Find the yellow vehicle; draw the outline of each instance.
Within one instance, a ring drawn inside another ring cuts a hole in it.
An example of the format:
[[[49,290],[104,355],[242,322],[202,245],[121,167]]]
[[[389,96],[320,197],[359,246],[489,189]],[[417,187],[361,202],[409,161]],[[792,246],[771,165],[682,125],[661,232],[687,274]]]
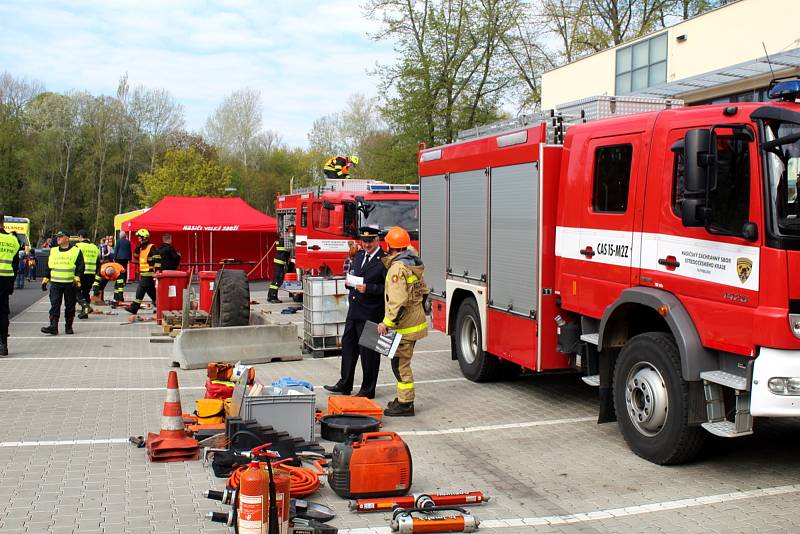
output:
[[[141,209],[115,215],[114,220],[114,243],[118,239],[123,223],[144,213],[150,209],[148,208]]]
[[[6,215],[4,218],[4,223],[5,231],[9,233],[16,232],[17,237],[20,242],[21,246],[23,246],[26,253],[28,253],[31,247],[29,239],[30,231],[30,220],[27,218],[10,216]]]

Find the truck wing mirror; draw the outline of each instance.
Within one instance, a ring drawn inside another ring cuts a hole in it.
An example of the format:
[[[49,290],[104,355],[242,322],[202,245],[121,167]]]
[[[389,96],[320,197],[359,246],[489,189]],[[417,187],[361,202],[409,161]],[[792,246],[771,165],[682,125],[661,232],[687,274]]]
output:
[[[715,158],[714,148],[716,144],[714,135],[710,129],[696,129],[687,131],[684,138],[685,156],[685,167],[684,194],[689,195],[705,195],[707,187],[711,181]]]
[[[681,216],[683,225],[687,227],[705,227],[711,219],[710,209],[707,204],[709,191],[714,188],[716,165],[716,137],[711,129],[695,129],[686,132],[683,142],[685,166],[685,174],[682,189]]]

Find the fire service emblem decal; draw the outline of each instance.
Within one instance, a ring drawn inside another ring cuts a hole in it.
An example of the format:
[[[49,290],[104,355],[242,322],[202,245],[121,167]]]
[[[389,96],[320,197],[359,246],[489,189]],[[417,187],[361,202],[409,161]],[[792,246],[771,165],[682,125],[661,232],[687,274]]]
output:
[[[747,281],[752,271],[753,261],[747,258],[738,258],[736,263],[738,276],[740,280],[743,284]]]

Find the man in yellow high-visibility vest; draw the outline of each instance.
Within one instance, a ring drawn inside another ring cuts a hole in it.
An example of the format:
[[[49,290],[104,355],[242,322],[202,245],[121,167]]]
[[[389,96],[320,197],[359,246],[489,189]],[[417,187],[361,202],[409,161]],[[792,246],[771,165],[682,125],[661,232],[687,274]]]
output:
[[[79,240],[76,244],[83,255],[85,265],[85,269],[84,273],[81,277],[81,287],[79,291],[79,301],[82,307],[81,312],[78,316],[79,319],[88,319],[88,315],[92,310],[89,303],[90,299],[90,291],[100,267],[100,251],[98,246],[88,240],[88,232],[85,228],[78,231]]]
[[[8,356],[9,312],[9,296],[14,292],[14,283],[19,267],[19,258],[18,253],[21,247],[19,242],[16,237],[5,231],[4,226],[4,214],[0,213],[0,356]]]
[[[50,325],[40,329],[43,334],[57,335],[62,299],[64,303],[65,325],[65,334],[74,334],[73,327],[77,297],[77,293],[81,285],[81,280],[85,267],[84,260],[80,248],[70,243],[69,232],[59,231],[56,236],[58,246],[50,248],[48,263],[45,276],[42,282],[42,290],[47,291],[49,282],[49,296],[51,305],[49,313]]]

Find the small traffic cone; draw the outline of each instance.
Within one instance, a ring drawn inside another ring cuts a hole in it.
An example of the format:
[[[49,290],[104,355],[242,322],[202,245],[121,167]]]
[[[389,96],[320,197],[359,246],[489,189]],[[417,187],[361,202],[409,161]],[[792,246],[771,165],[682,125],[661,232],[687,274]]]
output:
[[[199,445],[198,441],[187,436],[184,426],[177,375],[176,371],[170,371],[168,377],[166,399],[164,403],[161,427],[159,434],[149,433],[146,442],[146,446],[148,457],[152,462],[165,462],[189,460],[195,460],[199,458]]]

